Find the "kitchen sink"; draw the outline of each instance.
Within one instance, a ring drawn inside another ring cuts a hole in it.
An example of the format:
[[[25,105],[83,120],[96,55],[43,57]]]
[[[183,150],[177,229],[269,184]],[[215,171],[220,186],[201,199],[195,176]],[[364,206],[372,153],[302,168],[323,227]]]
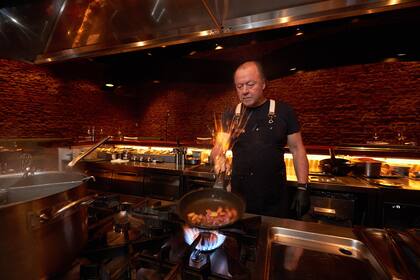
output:
[[[268,258],[266,271],[269,275],[268,279],[338,279],[342,280],[347,279],[390,279],[378,262],[373,256],[365,244],[355,239],[334,236],[290,229],[279,227],[272,227],[269,231]]]

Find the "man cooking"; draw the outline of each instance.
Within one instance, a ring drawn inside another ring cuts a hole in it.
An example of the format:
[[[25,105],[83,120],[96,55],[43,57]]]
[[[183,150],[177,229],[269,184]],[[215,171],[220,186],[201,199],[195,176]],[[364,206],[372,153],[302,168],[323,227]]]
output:
[[[297,118],[292,108],[285,103],[268,99],[263,95],[266,87],[266,82],[261,65],[255,61],[249,61],[239,65],[234,74],[234,81],[237,94],[240,102],[236,107],[234,111],[225,113],[223,117],[224,131],[223,136],[218,138],[212,152],[212,156],[215,162],[215,169],[216,173],[225,171],[225,162],[226,142],[228,142],[233,154],[231,183],[232,191],[242,196],[246,202],[246,212],[271,216],[287,217],[289,201],[288,192],[286,186],[286,172],[283,147],[287,144],[293,156],[294,167],[298,182],[298,187],[291,206],[298,218],[305,214],[309,207],[309,194],[307,189],[308,163]]]

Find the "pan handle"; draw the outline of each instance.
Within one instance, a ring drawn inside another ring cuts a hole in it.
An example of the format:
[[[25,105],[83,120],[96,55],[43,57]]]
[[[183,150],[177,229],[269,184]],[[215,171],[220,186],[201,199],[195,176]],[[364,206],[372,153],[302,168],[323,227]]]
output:
[[[93,202],[98,195],[97,194],[84,197],[75,201],[70,202],[65,205],[59,209],[53,212],[52,208],[47,208],[40,211],[38,215],[32,212],[28,213],[28,222],[31,228],[35,228],[41,226],[42,224],[46,224],[51,223],[61,218],[66,215],[70,215],[77,206],[83,205],[88,205]]]

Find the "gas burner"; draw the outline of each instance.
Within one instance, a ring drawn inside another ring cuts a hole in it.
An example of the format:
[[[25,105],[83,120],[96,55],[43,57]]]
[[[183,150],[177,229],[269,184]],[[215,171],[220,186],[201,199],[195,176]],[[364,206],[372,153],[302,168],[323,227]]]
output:
[[[261,217],[253,216],[239,221],[231,228],[225,229],[221,232],[204,230],[196,228],[186,228],[175,215],[173,204],[167,202],[149,198],[136,197],[120,194],[100,194],[97,198],[89,207],[89,215],[94,215],[98,219],[89,219],[89,239],[87,245],[71,269],[79,275],[69,279],[113,278],[116,274],[121,279],[125,279],[124,275],[136,273],[138,278],[161,279],[173,274],[182,279],[250,279],[252,268],[256,258],[257,234],[260,228]],[[175,270],[175,264],[180,264]]]
[[[201,235],[201,239],[199,244],[197,245],[195,249],[201,251],[211,251],[216,249],[222,245],[226,238],[226,236],[216,231],[212,231],[200,230],[196,228],[191,228],[185,225],[184,230],[184,238],[185,242],[189,245],[191,245],[194,240],[200,235]]]
[[[104,195],[100,195],[93,201],[91,205],[94,207],[101,208],[114,209],[118,209],[118,208],[120,204],[120,195],[116,194],[108,194]]]
[[[206,261],[207,257],[207,255],[200,250],[195,250],[191,253],[190,258],[190,260],[195,264],[201,264],[201,265]]]

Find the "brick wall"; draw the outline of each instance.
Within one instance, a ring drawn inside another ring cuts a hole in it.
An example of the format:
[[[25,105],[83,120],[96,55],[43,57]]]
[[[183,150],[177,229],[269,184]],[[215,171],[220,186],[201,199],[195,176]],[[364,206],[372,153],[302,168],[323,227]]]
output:
[[[236,105],[236,96],[230,84],[179,83],[159,84],[144,84],[121,88],[112,93],[101,90],[101,78],[105,75],[100,67],[92,71],[92,66],[78,65],[67,68],[63,67],[47,68],[14,61],[0,60],[0,138],[33,137],[75,137],[86,134],[88,126],[95,125],[97,131],[103,128],[104,134],[116,134],[119,128],[125,135],[151,136],[173,140],[191,140],[198,136],[210,136],[209,128],[213,127],[214,114],[219,115],[225,107]],[[319,144],[362,143],[371,138],[375,129],[383,140],[394,142],[398,131],[402,131],[408,140],[419,142],[420,126],[419,117],[420,99],[420,64],[416,62],[389,62],[360,65],[356,65],[299,73],[269,81],[267,94],[269,98],[282,99],[295,107],[302,125],[303,136],[306,144]]]

